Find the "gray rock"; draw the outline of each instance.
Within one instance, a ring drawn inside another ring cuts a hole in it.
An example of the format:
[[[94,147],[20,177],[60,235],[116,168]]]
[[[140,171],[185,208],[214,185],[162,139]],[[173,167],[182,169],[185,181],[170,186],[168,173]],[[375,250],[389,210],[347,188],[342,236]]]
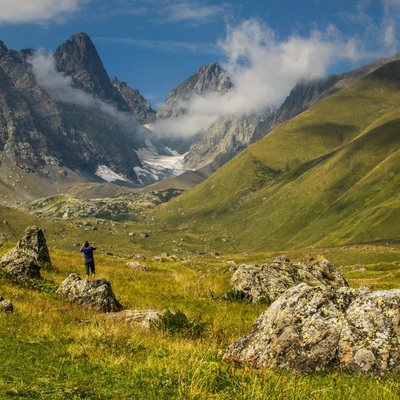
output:
[[[13,305],[10,300],[2,299],[4,298],[0,296],[0,312],[12,313],[14,311],[13,306]]]
[[[252,331],[232,344],[223,355],[225,360],[246,364],[259,368],[275,367],[294,371],[309,372],[320,370],[326,370],[337,367],[348,372],[359,372],[383,375],[388,372],[400,372],[400,290],[381,291],[373,292],[365,288],[358,290],[345,287],[338,290],[328,287],[317,286],[311,287],[303,283],[288,290],[273,303],[268,310],[261,314],[255,323]]]
[[[334,292],[331,288],[315,287],[310,287],[303,283],[288,290],[271,305],[269,309],[256,320],[253,331],[243,337],[230,346],[224,354],[224,359],[247,364],[259,368],[274,367],[309,372],[320,369],[327,369],[337,363],[336,356],[341,327],[344,321],[344,317],[333,302]]]
[[[128,268],[136,270],[145,271],[147,272],[151,270],[148,266],[144,265],[137,261],[132,261],[134,262],[129,262],[126,264]]]
[[[341,364],[346,370],[367,372],[383,374],[388,371],[400,372],[400,289],[393,290],[368,292],[355,299],[349,306],[345,314],[347,322],[343,327],[338,345],[339,353]]]
[[[157,310],[124,310],[119,312],[110,314],[109,313],[108,318],[118,321],[124,321],[124,322],[137,324],[141,326],[146,329],[151,329],[157,322],[164,312]]]
[[[28,255],[32,256],[38,263],[42,267],[47,264],[51,265],[51,261],[44,233],[42,229],[36,226],[28,226],[25,231],[25,236],[16,244],[16,249],[23,252]]]
[[[108,281],[102,278],[93,280],[82,280],[77,274],[72,273],[63,281],[57,290],[57,294],[64,298],[70,299],[74,303],[93,310],[103,312],[114,312],[121,311],[122,307],[116,298],[112,290],[111,285]]]
[[[18,282],[25,282],[31,279],[41,279],[40,268],[43,266],[51,264],[51,261],[43,231],[36,226],[31,226],[26,228],[25,235],[17,244],[16,247],[5,254],[0,259],[0,267],[5,271],[9,278]]]
[[[272,264],[254,265],[248,265],[244,264],[240,265],[233,275],[231,281],[234,290],[243,293],[254,302],[258,302],[263,299],[270,303],[276,299],[288,289],[301,283],[305,283],[310,286],[322,285],[320,286],[337,288],[349,286],[345,279],[339,272],[335,270],[334,266],[325,259],[318,262],[301,262],[296,265],[291,263],[287,258],[282,256],[275,259]]]

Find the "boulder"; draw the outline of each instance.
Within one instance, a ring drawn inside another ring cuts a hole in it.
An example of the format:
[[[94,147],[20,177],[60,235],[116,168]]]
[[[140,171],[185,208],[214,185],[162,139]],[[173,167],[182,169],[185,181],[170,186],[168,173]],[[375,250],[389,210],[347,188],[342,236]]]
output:
[[[43,266],[51,264],[51,261],[44,234],[42,229],[35,226],[26,227],[25,235],[17,244],[15,248],[12,249],[0,258],[0,266],[5,272],[9,278],[18,282],[25,282],[31,279],[41,279],[40,268]]]
[[[101,312],[116,312],[122,310],[122,307],[116,298],[112,290],[111,285],[108,281],[103,278],[92,280],[81,279],[77,274],[72,273],[63,281],[57,290],[57,294],[64,298],[70,299],[74,303]]]
[[[400,372],[400,289],[393,289],[370,292],[358,297],[350,304],[345,313],[347,323],[343,327],[338,345],[338,357],[343,368],[349,371],[356,371],[369,372],[377,374],[383,374],[388,371]]]
[[[308,372],[331,369],[336,367],[351,372],[361,372],[382,375],[389,371],[400,373],[400,290],[381,291],[373,292],[364,288],[357,290],[346,287],[336,290],[332,287],[316,286],[311,287],[303,283],[289,289],[272,304],[269,309],[260,315],[256,321],[252,331],[232,344],[224,353],[225,360],[253,366],[259,368],[280,368],[293,371]]]
[[[160,317],[164,314],[164,311],[154,310],[124,310],[119,312],[110,314],[107,316],[110,318],[117,321],[124,321],[124,322],[137,324],[141,326],[146,329],[150,329],[155,326]]]
[[[144,265],[137,261],[132,261],[134,262],[127,262],[127,267],[134,270],[146,271],[147,272],[151,271],[150,267]]]
[[[317,262],[310,261],[301,262],[296,265],[291,263],[289,259],[282,256],[275,259],[272,264],[252,265],[241,264],[238,269],[234,272],[230,282],[234,291],[241,292],[249,299],[254,302],[264,301],[270,303],[275,300],[288,289],[301,283],[305,283],[309,286],[318,286],[338,288],[343,287],[348,287],[348,284],[344,277],[340,274],[328,260],[324,260]]]
[[[32,279],[41,279],[40,266],[37,262],[35,258],[29,255],[14,248],[9,252],[4,255],[0,260],[0,268],[2,268],[8,278],[19,283],[27,282]]]
[[[225,359],[248,364],[258,368],[273,367],[311,372],[317,369],[326,369],[336,363],[337,344],[340,336],[340,330],[344,320],[344,316],[334,304],[334,292],[331,288],[321,287],[310,287],[303,283],[288,290],[272,304],[268,310],[260,315],[254,325],[254,330],[230,346],[224,355]]]
[[[12,313],[13,311],[13,305],[10,300],[5,300],[1,295],[0,297],[0,312]]]
[[[36,226],[28,226],[25,231],[25,236],[16,244],[16,249],[34,258],[41,267],[45,266],[47,264],[51,265],[51,261],[43,230]]]

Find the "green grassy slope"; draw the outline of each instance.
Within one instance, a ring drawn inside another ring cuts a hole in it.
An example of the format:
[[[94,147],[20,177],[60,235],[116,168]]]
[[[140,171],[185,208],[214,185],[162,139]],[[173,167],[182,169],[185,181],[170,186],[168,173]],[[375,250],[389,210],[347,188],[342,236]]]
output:
[[[383,67],[350,87],[318,103],[314,107],[275,130],[232,160],[202,184],[161,208],[158,217],[179,227],[190,227],[209,237],[229,236],[236,241],[237,250],[283,249],[316,245],[330,246],[340,244],[400,238],[400,229],[396,225],[400,212],[398,197],[400,193],[398,156],[400,147],[400,63],[394,62]]]

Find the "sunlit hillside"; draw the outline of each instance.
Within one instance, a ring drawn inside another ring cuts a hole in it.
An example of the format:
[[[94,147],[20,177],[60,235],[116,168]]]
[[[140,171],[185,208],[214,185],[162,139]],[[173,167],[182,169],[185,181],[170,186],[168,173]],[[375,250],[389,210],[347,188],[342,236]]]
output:
[[[350,243],[378,241],[396,241],[400,236],[400,230],[397,223],[400,215],[399,187],[400,113],[400,63],[394,62],[383,67],[350,87],[323,100],[307,111],[283,125],[247,149],[199,186],[162,207],[158,215],[163,220],[178,227],[188,227],[212,240],[219,241],[221,237],[229,237],[235,250],[285,249],[308,246],[328,246]]]

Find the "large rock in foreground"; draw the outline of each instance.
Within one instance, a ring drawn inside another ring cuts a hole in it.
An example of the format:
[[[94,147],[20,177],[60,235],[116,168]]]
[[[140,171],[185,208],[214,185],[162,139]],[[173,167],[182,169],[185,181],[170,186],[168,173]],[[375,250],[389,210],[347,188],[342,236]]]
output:
[[[11,250],[2,256],[0,260],[0,268],[2,268],[9,278],[18,282],[25,282],[31,279],[41,279],[40,268],[47,265],[51,265],[51,261],[45,237],[42,229],[35,226],[26,227],[25,236],[17,243],[16,247]]]
[[[336,367],[352,372],[364,372],[376,374],[383,374],[389,371],[400,372],[400,290],[381,291],[357,290],[344,287],[336,291],[332,288],[317,286],[311,287],[303,283],[288,290],[272,304],[268,310],[261,314],[255,323],[253,331],[238,340],[227,349],[224,355],[224,359],[261,368],[278,368],[306,372],[330,369]]]
[[[248,298],[255,302],[264,301],[269,304],[274,301],[288,289],[301,283],[305,283],[309,286],[318,286],[338,288],[349,286],[345,279],[334,267],[329,261],[325,259],[318,262],[311,260],[293,264],[286,258],[282,256],[275,259],[272,264],[254,265],[241,264],[230,280],[234,291],[241,292]]]
[[[103,312],[116,312],[122,310],[122,307],[116,298],[112,290],[111,285],[108,281],[103,278],[92,280],[81,279],[77,274],[72,273],[63,281],[57,290],[57,294],[64,298],[68,298],[74,303],[93,310]]]

